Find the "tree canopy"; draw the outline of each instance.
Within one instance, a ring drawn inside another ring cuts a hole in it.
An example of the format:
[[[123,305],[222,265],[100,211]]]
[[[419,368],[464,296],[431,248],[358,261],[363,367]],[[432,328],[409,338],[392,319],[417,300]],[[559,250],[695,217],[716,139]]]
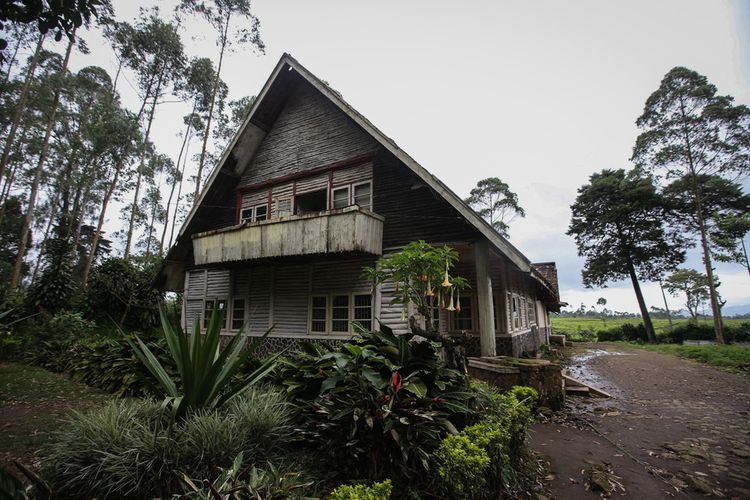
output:
[[[465,201],[498,232],[505,237],[509,237],[509,224],[516,216],[525,217],[525,211],[519,204],[517,194],[512,191],[508,185],[496,177],[490,177],[479,181],[476,187],[470,191],[470,195]]]
[[[665,226],[664,221],[668,213],[652,179],[634,172],[627,173],[623,170],[604,170],[591,176],[588,184],[579,188],[575,203],[571,206],[572,217],[567,234],[575,238],[579,255],[586,258],[582,275],[584,286],[605,286],[609,282],[630,278],[633,286],[650,340],[656,340],[647,308],[640,289],[640,281],[656,280],[667,269],[673,269],[683,261],[685,256],[685,242],[679,233]]]
[[[642,131],[635,143],[632,159],[640,169],[656,176],[666,182],[672,181],[668,194],[678,199],[682,207],[690,207],[693,216],[695,232],[703,253],[703,260],[708,280],[715,330],[718,342],[724,343],[723,327],[718,296],[715,290],[710,242],[711,220],[723,210],[722,200],[713,196],[709,190],[720,185],[719,178],[729,182],[750,172],[750,109],[742,105],[735,105],[731,96],[718,95],[716,87],[704,76],[684,67],[675,67],[667,73],[656,90],[647,99],[643,113],[635,122]],[[720,189],[729,188],[725,183]]]

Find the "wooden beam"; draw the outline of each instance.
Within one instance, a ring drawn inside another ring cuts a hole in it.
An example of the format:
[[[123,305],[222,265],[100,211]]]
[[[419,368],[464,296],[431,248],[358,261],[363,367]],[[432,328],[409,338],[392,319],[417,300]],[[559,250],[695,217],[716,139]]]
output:
[[[494,310],[492,299],[493,295],[492,290],[492,283],[489,271],[489,247],[487,242],[483,239],[476,242],[474,247],[475,253],[476,279],[478,303],[478,312],[480,339],[480,349],[482,357],[496,356],[495,328]]]

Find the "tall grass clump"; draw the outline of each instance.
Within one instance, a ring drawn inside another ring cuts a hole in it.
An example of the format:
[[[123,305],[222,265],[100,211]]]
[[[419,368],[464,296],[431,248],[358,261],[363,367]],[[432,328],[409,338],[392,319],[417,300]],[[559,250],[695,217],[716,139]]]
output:
[[[181,477],[202,478],[214,477],[219,468],[231,467],[236,456],[242,453],[249,463],[261,463],[278,458],[288,446],[295,412],[282,393],[270,388],[256,387],[241,394],[221,409],[195,411],[176,421],[162,403],[142,400],[120,400],[87,412],[75,413],[58,433],[55,442],[46,452],[42,476],[58,498],[152,498],[184,493],[186,486]]]

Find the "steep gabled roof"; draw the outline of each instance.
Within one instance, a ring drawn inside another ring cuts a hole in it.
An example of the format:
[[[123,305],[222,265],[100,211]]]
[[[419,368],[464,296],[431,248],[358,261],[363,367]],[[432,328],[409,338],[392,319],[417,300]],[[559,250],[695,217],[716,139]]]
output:
[[[521,271],[529,274],[551,292],[548,284],[538,276],[528,259],[496,231],[447,186],[423,167],[349,104],[335,91],[309,71],[290,55],[285,53],[281,58],[255,101],[247,117],[229,144],[216,167],[209,176],[205,187],[182,226],[177,243],[168,254],[167,261],[175,259],[189,250],[179,251],[177,247],[187,244],[184,237],[202,229],[194,222],[203,204],[218,203],[223,192],[226,197],[226,180],[236,183],[242,172],[237,168],[244,168],[256,151],[284,102],[284,94],[293,89],[300,78],[310,84],[393,155],[411,170],[455,209],[487,239],[497,252],[505,256]]]

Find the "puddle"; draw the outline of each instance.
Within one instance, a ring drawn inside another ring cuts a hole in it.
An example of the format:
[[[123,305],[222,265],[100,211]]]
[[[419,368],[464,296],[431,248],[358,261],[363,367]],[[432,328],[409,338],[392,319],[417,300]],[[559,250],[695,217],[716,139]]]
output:
[[[623,352],[606,350],[593,348],[572,356],[569,364],[567,368],[568,373],[574,378],[610,393],[618,392],[618,387],[608,380],[592,367],[590,363],[593,359],[603,356],[624,356],[633,354]]]

